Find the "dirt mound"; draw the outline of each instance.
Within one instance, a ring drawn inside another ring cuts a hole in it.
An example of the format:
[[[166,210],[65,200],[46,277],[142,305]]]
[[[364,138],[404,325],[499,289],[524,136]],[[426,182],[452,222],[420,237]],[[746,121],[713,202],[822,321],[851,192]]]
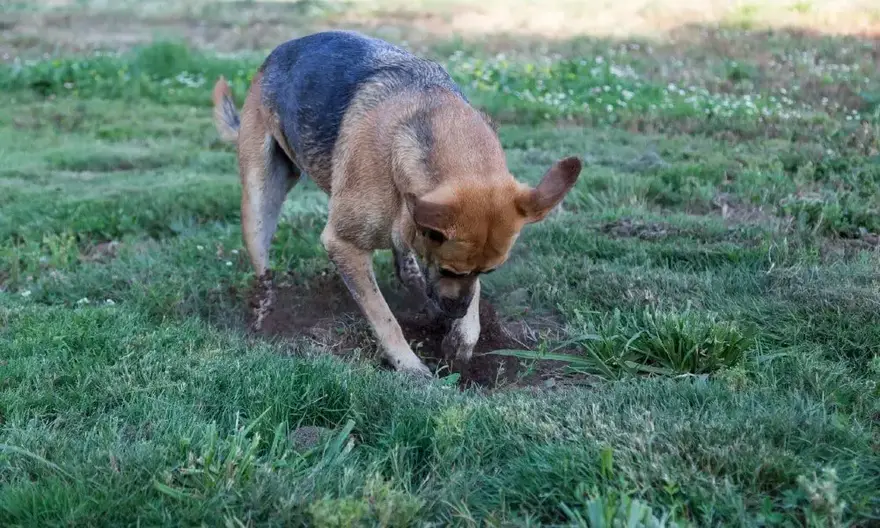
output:
[[[481,334],[470,362],[466,365],[457,365],[453,358],[444,357],[441,344],[448,327],[448,321],[433,319],[397,285],[379,285],[404,333],[418,355],[441,376],[458,373],[460,386],[494,387],[516,385],[536,385],[560,374],[561,364],[545,362],[526,364],[514,358],[490,354],[494,350],[531,348],[535,342],[514,324],[505,324],[488,300],[482,299],[480,307]],[[343,356],[358,348],[377,359],[376,344],[368,324],[338,274],[330,270],[306,280],[292,274],[275,278],[272,307],[263,317],[258,333],[267,337],[294,338],[308,337],[335,353]],[[250,324],[254,321],[254,313],[266,297],[266,284],[255,286],[250,295]]]

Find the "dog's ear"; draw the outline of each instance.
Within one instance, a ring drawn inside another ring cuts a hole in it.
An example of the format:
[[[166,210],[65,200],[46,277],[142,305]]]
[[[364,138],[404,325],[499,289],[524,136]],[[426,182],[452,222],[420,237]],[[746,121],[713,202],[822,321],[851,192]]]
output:
[[[409,211],[415,223],[419,228],[428,232],[429,238],[436,242],[442,242],[455,236],[454,218],[452,208],[448,205],[424,200],[411,193],[406,193],[404,197]]]
[[[515,198],[515,204],[520,213],[525,217],[527,223],[533,223],[541,220],[545,217],[556,207],[575,184],[582,168],[581,160],[576,157],[568,157],[557,162],[546,172],[538,186],[532,189],[527,189]]]

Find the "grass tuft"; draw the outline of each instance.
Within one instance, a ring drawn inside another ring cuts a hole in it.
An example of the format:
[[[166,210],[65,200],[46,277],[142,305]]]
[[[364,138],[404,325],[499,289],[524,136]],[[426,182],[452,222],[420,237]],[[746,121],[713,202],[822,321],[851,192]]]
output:
[[[633,314],[624,314],[618,310],[611,315],[595,317],[577,313],[573,329],[568,332],[571,338],[547,351],[500,351],[495,353],[529,359],[556,360],[566,362],[569,372],[598,376],[608,379],[645,375],[680,376],[686,374],[705,375],[736,367],[753,345],[753,339],[731,322],[718,320],[717,316],[689,311],[677,313],[647,309]],[[577,354],[561,354],[557,352],[574,347]]]

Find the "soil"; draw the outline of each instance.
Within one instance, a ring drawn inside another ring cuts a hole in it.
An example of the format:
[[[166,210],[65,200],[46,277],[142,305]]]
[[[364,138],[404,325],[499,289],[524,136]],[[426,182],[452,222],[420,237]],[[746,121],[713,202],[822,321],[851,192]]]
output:
[[[82,253],[80,258],[85,261],[100,262],[107,262],[115,258],[121,245],[118,241],[104,241],[87,247]]]
[[[504,349],[532,349],[536,344],[528,325],[521,321],[505,321],[487,299],[481,299],[480,310],[481,334],[470,361],[463,365],[443,355],[441,345],[449,321],[433,319],[404,291],[394,285],[380,285],[381,289],[413,350],[442,378],[456,372],[459,376],[459,386],[491,388],[526,386],[552,386],[565,377],[562,363],[546,361],[535,362],[489,353]],[[356,349],[370,351],[367,355],[379,360],[376,343],[368,324],[344,284],[335,272],[329,270],[308,280],[289,275],[274,279],[274,299],[271,309],[264,315],[259,330],[253,329],[255,315],[265,297],[266,283],[255,285],[250,294],[248,322],[254,332],[261,336],[286,339],[310,338],[337,355],[346,356]]]

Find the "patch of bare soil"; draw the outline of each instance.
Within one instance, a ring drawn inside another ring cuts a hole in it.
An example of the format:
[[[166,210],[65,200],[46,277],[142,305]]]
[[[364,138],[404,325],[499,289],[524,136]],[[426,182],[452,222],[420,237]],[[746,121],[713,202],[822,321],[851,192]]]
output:
[[[634,237],[646,240],[655,240],[677,235],[681,232],[674,226],[662,223],[641,221],[625,218],[603,224],[600,229],[602,232],[618,238],[625,238]]]
[[[865,233],[856,238],[849,238],[835,237],[823,239],[819,248],[819,252],[820,256],[824,262],[831,262],[840,260],[849,261],[863,257],[865,252],[873,253],[880,256],[880,235],[871,233]]]
[[[501,349],[528,349],[537,344],[526,323],[503,320],[488,300],[481,300],[480,311],[481,333],[470,362],[466,365],[456,364],[454,358],[444,357],[441,344],[448,328],[448,321],[431,318],[401,287],[383,286],[383,293],[414,351],[442,377],[458,373],[460,387],[475,387],[491,388],[527,386],[538,387],[552,386],[564,378],[562,362],[532,362],[489,353]],[[259,330],[251,330],[261,336],[285,339],[308,338],[337,355],[345,356],[357,349],[370,352],[366,356],[378,359],[376,343],[368,324],[345,285],[334,271],[329,271],[308,281],[294,276],[278,277],[274,282],[272,307],[264,315]],[[256,312],[266,297],[266,283],[253,288],[250,294],[248,322],[252,329]]]
[[[87,262],[107,262],[112,260],[116,257],[121,244],[116,241],[105,241],[87,247],[81,252],[80,259]]]
[[[718,213],[731,225],[764,225],[773,227],[781,232],[785,232],[791,228],[792,218],[781,218],[772,211],[768,211],[763,207],[745,203],[729,193],[718,193],[713,199],[712,204]]]

